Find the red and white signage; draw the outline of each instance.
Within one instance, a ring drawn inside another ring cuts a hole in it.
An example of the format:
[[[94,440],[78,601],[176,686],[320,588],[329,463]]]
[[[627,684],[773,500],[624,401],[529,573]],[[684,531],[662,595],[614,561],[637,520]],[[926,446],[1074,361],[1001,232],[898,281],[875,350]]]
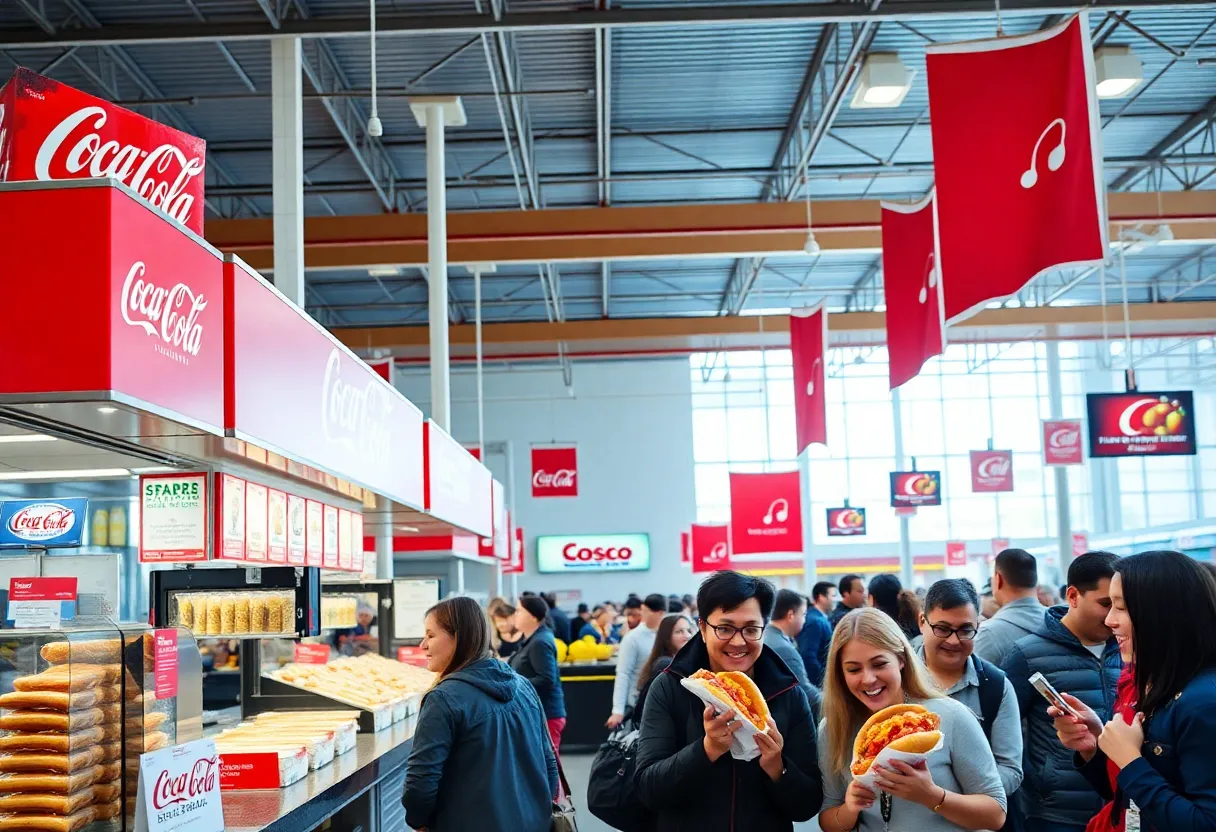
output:
[[[551,447],[532,447],[531,456],[532,495],[535,498],[550,497],[578,497],[578,481],[577,450],[575,446]]]
[[[178,634],[176,628],[152,630],[153,650],[154,683],[156,699],[160,701],[178,696]]]
[[[827,524],[829,536],[864,536],[867,532],[865,508],[855,508],[847,507],[827,508]]]
[[[383,358],[381,359],[366,359],[365,362],[378,375],[391,385],[393,385],[395,377],[394,360],[391,358]]]
[[[268,488],[246,480],[245,486],[246,496],[246,533],[245,537],[246,557],[249,561],[266,561],[268,553],[267,543]]]
[[[961,541],[947,541],[946,548],[945,565],[949,567],[955,567],[966,566],[968,562],[967,550],[966,543]]]
[[[352,528],[351,519],[351,512],[345,509],[338,509],[338,569],[350,572],[353,564],[353,547],[351,537]],[[362,550],[362,540],[360,539],[359,546]]]
[[[108,393],[110,397],[219,435],[224,421],[223,371],[225,355],[223,274],[218,254],[108,181],[98,180],[77,188],[54,184],[0,193],[0,217],[21,217],[21,222],[0,222],[0,249],[5,255],[0,280],[6,310],[26,310],[28,314],[9,315],[0,329],[0,355],[22,356],[38,343],[38,361],[8,361],[0,378],[0,395],[17,402],[24,396]]]
[[[291,784],[283,781],[283,773],[288,770],[307,771],[308,765],[308,750],[302,744],[290,764],[277,752],[226,753],[220,759],[220,786],[223,791],[277,789]]]
[[[293,649],[293,662],[297,664],[306,664],[323,665],[328,663],[330,656],[330,647],[325,644],[316,644],[297,642]]]
[[[142,754],[139,759],[136,815],[133,828],[150,832],[174,832],[185,829],[191,832],[223,832],[224,822],[220,793],[221,785],[220,762],[213,739],[203,739]],[[277,754],[272,753],[265,756],[277,759]],[[302,748],[301,753],[307,756],[307,750]],[[277,774],[277,760],[274,768]]]
[[[205,141],[155,121],[20,67],[0,92],[0,182],[97,178],[118,179],[150,203],[202,236],[204,224],[204,189]]]
[[[1100,263],[1108,250],[1100,127],[1088,17],[1082,12],[1059,26],[1021,36],[927,46],[926,66],[937,199],[939,273],[942,279],[946,320],[953,321],[1017,292],[1047,270]]]
[[[900,509],[915,508],[921,506],[941,506],[941,479],[939,471],[913,471],[911,472],[890,472],[891,505],[896,509],[898,515]]]
[[[229,434],[354,482],[407,506],[423,508],[422,413],[322,327],[238,259],[229,257],[222,268],[231,298],[231,352],[225,370],[227,404],[225,426]]]
[[[323,566],[328,569],[339,569],[339,511],[335,506],[323,505],[324,521],[324,532]]]
[[[268,489],[268,496],[267,534],[268,544],[267,558],[270,563],[287,564],[288,531],[287,504],[287,493],[276,489]]]
[[[687,564],[691,563],[691,537],[690,532],[685,531],[680,533],[680,542],[681,564]]]
[[[143,475],[140,479],[140,523],[139,556],[141,562],[196,562],[207,560],[207,485],[208,475],[204,473],[190,474],[163,474]]]
[[[936,259],[934,191],[923,201],[910,205],[882,202],[881,207],[883,280],[889,363],[889,383],[892,391],[915,377],[929,358],[942,354],[945,342],[942,295]]]
[[[735,567],[760,570],[801,568],[803,544],[800,473],[796,471],[767,473],[730,473],[731,519],[731,559]]]
[[[1073,532],[1071,536],[1072,538],[1072,557],[1076,558],[1089,552],[1089,541],[1087,532]]]
[[[488,537],[493,535],[492,477],[488,469],[474,458],[466,449],[431,420],[427,420],[422,427],[424,447],[424,507],[429,514],[450,524],[482,537]]]
[[[41,577],[19,578],[15,577],[10,579],[9,590],[9,601],[77,601],[77,577]]]
[[[364,572],[365,560],[365,548],[363,531],[364,525],[362,514],[352,512],[350,536],[352,555],[351,571],[360,574]]]
[[[1096,457],[1193,455],[1197,453],[1193,396],[1191,391],[1178,390],[1163,392],[1137,392],[1087,395],[1089,439],[1089,456]]]
[[[791,349],[793,361],[793,376],[796,425],[797,453],[801,454],[811,443],[827,445],[825,380],[826,374],[826,351],[828,344],[828,312],[822,304],[813,308],[793,311],[789,320]]]
[[[324,505],[316,501],[306,500],[306,565],[320,567],[324,565]]]
[[[421,647],[413,646],[403,646],[398,648],[397,655],[397,660],[402,663],[424,668],[428,665],[429,658],[426,653]]]
[[[521,574],[525,571],[524,562],[525,537],[523,527],[514,527],[514,534],[512,538],[512,550],[511,559],[509,563],[503,566],[503,574]]]
[[[479,554],[484,557],[508,561],[510,557],[507,523],[507,512],[505,502],[505,490],[503,484],[496,479],[491,481],[491,498],[493,525],[493,536],[480,538],[479,543]]]
[[[1011,541],[1007,538],[991,538],[991,553],[988,559],[990,565],[1000,553],[1011,547]]]
[[[977,493],[987,493],[1010,492],[1014,491],[1013,474],[1013,460],[1012,451],[1006,450],[970,451],[971,477],[972,492]]]
[[[691,560],[693,573],[700,573],[731,569],[733,565],[730,550],[730,526],[723,524],[692,524],[690,531]]]
[[[307,502],[304,498],[289,494],[287,498],[287,562],[291,565],[297,565],[302,566],[306,564],[307,539],[306,530],[306,506]]]
[[[1042,424],[1043,440],[1043,461],[1045,465],[1078,465],[1084,462],[1083,446],[1081,441],[1082,423],[1078,420],[1044,420]]]
[[[244,560],[246,556],[246,484],[244,480],[225,474],[217,476],[217,521],[220,527],[217,537],[220,546],[215,556],[220,559]]]

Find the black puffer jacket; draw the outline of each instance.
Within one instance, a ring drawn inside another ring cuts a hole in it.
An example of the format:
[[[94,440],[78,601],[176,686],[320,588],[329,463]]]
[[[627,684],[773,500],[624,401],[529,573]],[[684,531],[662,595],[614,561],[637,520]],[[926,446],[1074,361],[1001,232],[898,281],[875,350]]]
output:
[[[1071,694],[1093,709],[1104,722],[1110,720],[1122,664],[1116,641],[1111,637],[1105,648],[1100,662],[1061,621],[1068,607],[1058,606],[1045,611],[1043,623],[1039,630],[1018,640],[1001,666],[1016,690],[1024,727],[1023,782],[1018,794],[1021,809],[1032,825],[1036,820],[1084,827],[1104,804],[1073,765],[1073,754],[1059,742],[1052,719],[1047,715],[1048,704],[1029,682],[1030,676],[1039,671],[1059,691]]]
[[[763,648],[752,677],[764,695],[784,743],[785,774],[775,783],[760,769],[759,760],[740,762],[727,754],[711,764],[703,748],[703,702],[680,685],[681,679],[709,665],[707,648],[698,634],[679,652],[668,669],[652,683],[647,697],[637,751],[637,784],[642,801],[658,814],[657,828],[669,832],[788,832],[796,821],[805,821],[817,814],[822,803],[822,783],[817,761],[815,729],[807,701],[794,676],[767,646]]]

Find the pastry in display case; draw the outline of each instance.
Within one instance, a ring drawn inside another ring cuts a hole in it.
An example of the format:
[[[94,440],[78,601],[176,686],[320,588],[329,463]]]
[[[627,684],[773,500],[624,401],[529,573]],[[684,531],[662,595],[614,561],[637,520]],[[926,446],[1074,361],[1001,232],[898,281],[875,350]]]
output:
[[[186,627],[197,637],[289,636],[295,634],[294,593],[289,590],[244,590],[235,592],[173,591],[169,593],[169,608],[168,625]]]
[[[156,626],[186,627],[196,638],[259,638],[293,636],[316,636],[319,632],[320,607],[319,570],[315,567],[282,566],[221,569],[174,569],[156,570],[151,573],[151,619]]]

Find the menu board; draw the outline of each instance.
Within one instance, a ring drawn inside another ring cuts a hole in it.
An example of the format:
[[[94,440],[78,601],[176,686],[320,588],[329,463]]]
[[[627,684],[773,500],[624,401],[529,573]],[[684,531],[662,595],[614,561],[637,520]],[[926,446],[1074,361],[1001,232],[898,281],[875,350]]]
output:
[[[146,475],[139,480],[141,497],[139,553],[140,562],[180,562],[203,561],[207,559],[207,473],[179,475]]]
[[[288,542],[287,555],[289,564],[296,565],[306,565],[306,499],[293,495],[287,495]]]
[[[324,534],[323,567],[331,569],[337,569],[339,560],[339,545],[338,541],[339,531],[339,513],[336,507],[324,505]]]
[[[267,557],[267,531],[268,489],[264,486],[250,482],[246,482],[246,558],[251,561],[265,561]]]
[[[223,473],[220,478],[221,524],[219,558],[244,560],[246,553],[245,537],[246,533],[246,512],[245,481]]]
[[[352,546],[351,533],[352,529],[351,512],[345,509],[338,509],[338,568],[344,570],[350,570],[352,566]]]
[[[359,573],[364,572],[365,548],[363,530],[363,516],[358,513],[352,513],[351,520],[352,561],[352,570]]]
[[[271,488],[268,492],[268,559],[271,563],[287,563],[287,544],[288,540],[287,517],[287,493]]]
[[[439,602],[439,579],[398,579],[393,582],[394,639],[421,639],[425,635],[424,622],[426,611]]]
[[[323,504],[312,500],[306,500],[306,565],[320,567],[323,563],[323,546],[324,542],[323,525]]]

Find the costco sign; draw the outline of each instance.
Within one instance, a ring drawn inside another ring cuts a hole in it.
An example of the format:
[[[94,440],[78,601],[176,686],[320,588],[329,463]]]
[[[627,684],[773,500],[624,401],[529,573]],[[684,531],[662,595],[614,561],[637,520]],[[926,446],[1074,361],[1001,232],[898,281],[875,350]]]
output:
[[[551,573],[597,571],[636,571],[649,569],[650,563],[649,537],[645,534],[611,534],[607,535],[563,535],[541,536],[537,538],[537,558],[538,572]]]

